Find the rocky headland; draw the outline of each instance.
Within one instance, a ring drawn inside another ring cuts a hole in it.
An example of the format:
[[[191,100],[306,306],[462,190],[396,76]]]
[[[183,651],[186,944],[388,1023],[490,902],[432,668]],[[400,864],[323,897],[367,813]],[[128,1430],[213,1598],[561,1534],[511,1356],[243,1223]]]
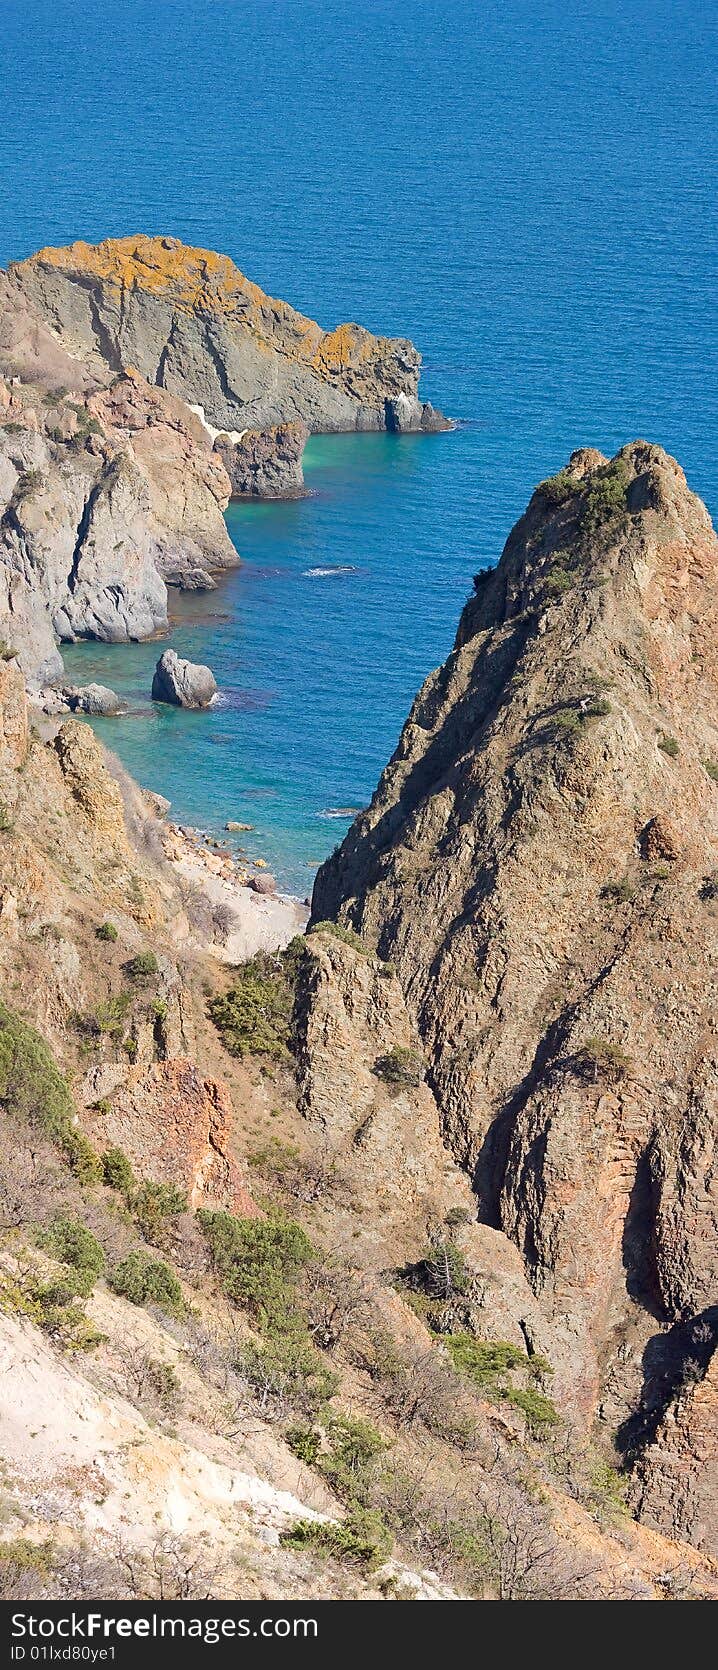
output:
[[[146,638],[167,631],[167,586],[203,590],[214,587],[213,574],[239,562],[222,515],[232,497],[289,498],[304,494],[302,456],[309,431],[390,429],[424,431],[452,427],[418,396],[420,357],[410,342],[379,338],[352,324],[327,332],[248,282],[228,258],[168,239],[137,237],[42,252],[0,274],[0,632],[35,689],[57,680],[63,671],[59,644],[87,637],[113,642]]]
[[[531,1301],[511,1273],[499,1302],[501,1337],[523,1336],[553,1362],[555,1394],[572,1417],[612,1436],[615,1452],[635,1468],[640,1515],[718,1554],[714,1355],[718,1334],[718,1201],[714,1163],[718,1102],[716,1008],[718,956],[718,542],[703,504],[690,492],[680,467],[657,447],[637,441],[610,460],[593,451],[576,452],[558,475],[538,486],[496,569],[478,575],[449,660],[425,682],[371,804],[317,875],[313,919],[337,919],[395,966],[421,1047],[446,1146],[473,1185],[479,1221],[519,1254]]]

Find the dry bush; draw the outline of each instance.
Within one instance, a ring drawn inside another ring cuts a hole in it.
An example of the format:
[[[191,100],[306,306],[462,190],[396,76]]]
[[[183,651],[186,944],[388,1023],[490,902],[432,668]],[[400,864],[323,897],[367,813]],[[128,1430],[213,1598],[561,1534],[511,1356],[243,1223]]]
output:
[[[368,1372],[388,1412],[400,1427],[409,1428],[421,1423],[428,1431],[467,1452],[477,1453],[479,1440],[470,1400],[466,1396],[460,1381],[435,1348],[402,1347],[386,1330],[378,1330],[353,1343],[354,1360]]]
[[[339,1259],[322,1262],[314,1261],[308,1266],[302,1281],[302,1294],[308,1330],[316,1346],[323,1350],[332,1351],[346,1335],[348,1330],[365,1322],[370,1309],[371,1298],[368,1286],[361,1274]]]

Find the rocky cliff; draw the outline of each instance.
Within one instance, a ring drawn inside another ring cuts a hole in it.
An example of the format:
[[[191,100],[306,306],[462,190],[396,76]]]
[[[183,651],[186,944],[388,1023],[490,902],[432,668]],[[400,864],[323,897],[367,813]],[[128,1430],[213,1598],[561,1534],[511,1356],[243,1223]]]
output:
[[[180,401],[132,376],[115,379],[109,388],[86,395],[56,391],[35,382],[0,381],[0,620],[6,643],[17,652],[29,681],[39,685],[63,670],[56,642],[91,637],[114,642],[144,638],[167,626],[166,584],[212,586],[210,571],[238,561],[222,516],[231,492],[228,477],[199,420]]]
[[[374,336],[356,324],[342,324],[329,332],[250,282],[227,256],[186,246],[175,239],[138,236],[43,251],[11,267],[7,278],[18,298],[32,307],[68,352],[83,363],[87,376],[105,380],[107,368],[116,374],[134,367],[148,381],[201,406],[209,422],[220,430],[262,429],[286,422],[305,422],[312,431],[444,428],[446,421],[418,399],[420,356],[409,341]]]
[[[609,461],[596,452],[575,452],[564,471],[538,487],[494,570],[478,575],[450,657],[421,690],[373,800],[316,878],[313,911],[354,928],[396,966],[422,1044],[446,1142],[473,1182],[479,1217],[517,1246],[549,1335],[557,1389],[566,1407],[614,1432],[620,1452],[634,1456],[653,1431],[666,1474],[676,1461],[661,1424],[703,1330],[714,1341],[718,1254],[718,1198],[713,1161],[718,1105],[716,998],[718,863],[718,544],[705,508],[689,490],[680,467],[658,448],[638,441]],[[710,1400],[697,1392],[673,1422],[687,1430]],[[645,1487],[655,1521],[667,1524],[666,1492]]]

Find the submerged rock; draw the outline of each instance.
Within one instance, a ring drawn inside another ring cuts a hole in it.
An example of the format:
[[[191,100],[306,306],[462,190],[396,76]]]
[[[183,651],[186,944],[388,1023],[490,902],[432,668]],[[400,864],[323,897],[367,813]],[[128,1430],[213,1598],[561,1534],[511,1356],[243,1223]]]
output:
[[[194,709],[201,709],[209,706],[217,692],[216,680],[209,667],[180,658],[175,651],[171,649],[163,653],[156,665],[152,686],[152,700]]]

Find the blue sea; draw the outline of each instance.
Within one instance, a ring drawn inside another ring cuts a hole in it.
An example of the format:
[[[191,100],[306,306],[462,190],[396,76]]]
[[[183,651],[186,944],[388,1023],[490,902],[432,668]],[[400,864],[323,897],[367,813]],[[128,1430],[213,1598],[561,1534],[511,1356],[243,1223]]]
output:
[[[173,598],[172,642],[182,654],[210,662],[222,687],[222,703],[202,716],[151,708],[148,698],[157,646],[80,646],[66,654],[71,677],[106,681],[131,698],[131,716],[97,727],[139,780],[169,795],[179,819],[215,831],[229,818],[253,823],[250,850],[267,858],[285,887],[306,895],[315,868],[369,797],[421,679],[446,655],[475,569],[496,559],[535,482],[558,468],[578,444],[610,451],[641,434],[678,455],[694,488],[717,510],[716,164],[718,149],[718,8],[690,0],[364,0],[35,0],[2,0],[3,133],[0,142],[0,264],[47,244],[135,232],[166,233],[229,253],[252,279],[327,325],[354,318],[377,332],[410,336],[424,353],[423,393],[461,423],[450,436],[314,438],[306,456],[310,497],[297,504],[233,506],[228,523],[244,565],[205,597]]]

